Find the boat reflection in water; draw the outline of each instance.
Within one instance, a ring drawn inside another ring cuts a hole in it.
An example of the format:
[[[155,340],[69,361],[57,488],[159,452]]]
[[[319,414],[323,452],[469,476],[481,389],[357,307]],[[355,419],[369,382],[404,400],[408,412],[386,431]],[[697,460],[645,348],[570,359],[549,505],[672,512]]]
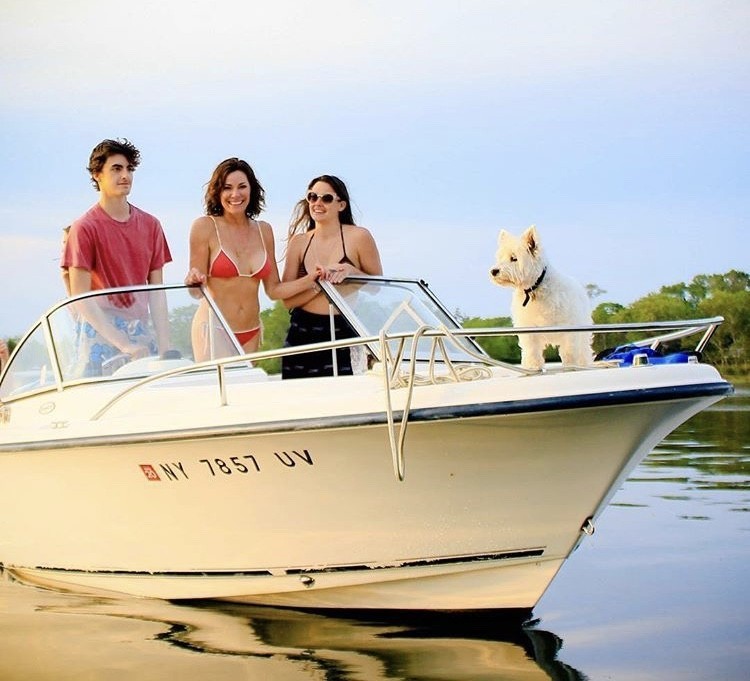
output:
[[[586,677],[556,658],[563,641],[551,632],[493,619],[486,614],[472,618],[460,615],[431,618],[431,622],[412,620],[400,623],[394,619],[365,621],[300,612],[229,605],[217,609],[212,605],[203,611],[214,615],[235,617],[243,628],[248,627],[258,638],[266,653],[283,651],[291,659],[299,655],[327,670],[337,669],[339,673],[324,678],[397,679],[582,679]],[[184,630],[170,634],[171,640],[184,644],[212,645],[200,630]],[[221,636],[217,642],[219,652],[225,638]],[[251,646],[247,653],[255,653]]]
[[[505,620],[499,615],[431,617],[429,621],[416,619],[359,620],[281,609],[205,601],[173,603],[156,599],[124,599],[91,597],[8,583],[10,576],[5,572],[7,596],[29,602],[29,595],[35,603],[34,636],[19,631],[17,642],[5,637],[0,672],[11,670],[16,678],[137,678],[143,681],[179,676],[181,681],[193,679],[256,678],[277,681],[296,679],[358,679],[370,681],[401,679],[501,679],[586,679],[584,675],[556,658],[563,642],[556,634]],[[40,668],[56,672],[54,677],[40,673]]]

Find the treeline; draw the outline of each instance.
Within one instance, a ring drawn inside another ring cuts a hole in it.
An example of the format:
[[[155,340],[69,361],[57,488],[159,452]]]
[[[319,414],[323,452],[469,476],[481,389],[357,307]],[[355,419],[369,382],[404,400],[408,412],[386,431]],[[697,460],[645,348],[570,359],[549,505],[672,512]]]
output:
[[[733,270],[723,274],[698,275],[691,282],[663,286],[658,292],[649,294],[627,306],[612,302],[604,302],[597,305],[591,314],[596,324],[662,321],[723,316],[725,321],[718,327],[705,351],[703,360],[733,374],[746,374],[750,372],[750,274]],[[520,353],[515,338],[481,339],[481,343],[492,357],[511,362],[520,362]],[[500,327],[511,326],[510,317],[489,318],[469,318],[460,320],[465,327],[495,326]],[[621,334],[601,334],[594,337],[594,351],[598,352],[626,341]],[[587,289],[599,295],[605,293],[591,284]],[[688,338],[685,344],[686,348],[694,347],[697,340]],[[555,360],[557,354],[548,348],[548,359]]]
[[[750,274],[733,270],[724,274],[698,275],[689,284],[681,283],[662,287],[658,292],[649,294],[627,306],[612,302],[601,302],[595,308],[592,315],[595,323],[619,323],[661,321],[722,316],[725,320],[716,331],[705,351],[703,360],[730,374],[745,375],[750,374]],[[279,348],[283,345],[289,323],[289,313],[278,300],[275,305],[262,311],[263,337],[262,350]],[[491,356],[500,360],[513,363],[520,363],[520,353],[515,336],[483,338],[478,341]],[[512,325],[510,317],[465,317],[457,310],[455,315],[465,328],[488,327],[508,327]],[[179,318],[172,320],[173,328],[184,328],[184,337],[189,340],[194,306],[171,312]],[[601,334],[594,337],[595,353],[628,341],[622,334]],[[280,373],[280,359],[257,362],[269,373]],[[598,297],[606,293],[594,285],[588,285],[591,297]],[[688,337],[685,344],[686,349],[692,349],[698,340]],[[547,349],[547,359],[551,361],[558,359],[556,351]],[[13,338],[8,340],[11,350],[17,340]]]

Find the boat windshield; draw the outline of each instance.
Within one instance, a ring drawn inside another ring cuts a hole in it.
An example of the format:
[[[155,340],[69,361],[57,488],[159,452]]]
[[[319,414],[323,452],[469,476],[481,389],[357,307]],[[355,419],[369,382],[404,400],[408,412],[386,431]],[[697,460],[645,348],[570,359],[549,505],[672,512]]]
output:
[[[334,303],[348,319],[359,336],[378,336],[383,329],[387,334],[412,333],[423,327],[450,331],[462,328],[459,323],[432,293],[424,282],[416,280],[361,276],[363,277],[348,277],[343,283],[333,286],[324,284],[324,288]],[[467,336],[452,338],[443,344],[450,361],[476,361],[476,354],[485,355],[481,347]],[[416,356],[417,360],[429,360],[433,352],[434,341],[430,338],[421,338],[418,342]],[[373,344],[368,348],[379,360],[381,352],[379,344]],[[403,355],[408,358],[411,353],[411,342],[407,340]],[[390,350],[394,354],[398,341],[388,342]]]
[[[146,375],[199,362],[242,354],[242,349],[227,328],[218,310],[199,288],[166,285],[98,291],[67,299],[52,308],[21,341],[2,377],[0,400],[76,381],[126,378]]]

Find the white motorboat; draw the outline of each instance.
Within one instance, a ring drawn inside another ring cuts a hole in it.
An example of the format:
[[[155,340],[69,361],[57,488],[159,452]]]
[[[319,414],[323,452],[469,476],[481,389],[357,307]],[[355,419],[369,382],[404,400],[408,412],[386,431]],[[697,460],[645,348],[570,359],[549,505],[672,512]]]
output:
[[[18,345],[0,379],[0,565],[19,578],[53,587],[171,599],[212,599],[306,609],[531,610],[633,468],[674,428],[732,391],[732,386],[698,357],[721,319],[562,329],[568,333],[630,333],[630,342],[643,350],[630,366],[613,360],[578,369],[554,365],[537,374],[490,359],[475,339],[519,332],[518,328],[462,329],[422,281],[363,276],[323,288],[335,306],[346,316],[360,337],[309,346],[325,350],[354,344],[371,358],[352,375],[282,381],[260,368],[261,361],[302,350],[288,347],[243,356],[213,303],[210,357],[195,362],[189,327],[202,290],[169,285],[94,292],[60,302],[44,315]],[[105,310],[137,302],[169,324],[170,351],[158,356],[108,358],[94,367],[81,360],[81,320],[92,306]],[[684,340],[697,334],[696,352],[657,359],[649,349]]]

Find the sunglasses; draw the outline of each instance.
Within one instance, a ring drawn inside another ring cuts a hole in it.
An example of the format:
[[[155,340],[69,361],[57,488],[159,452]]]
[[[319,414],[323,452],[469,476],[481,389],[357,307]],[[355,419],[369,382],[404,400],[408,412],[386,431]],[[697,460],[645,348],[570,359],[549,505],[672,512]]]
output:
[[[315,203],[319,199],[325,204],[331,204],[335,200],[340,200],[335,196],[328,193],[321,195],[319,195],[314,192],[309,192],[306,197],[307,203]]]

